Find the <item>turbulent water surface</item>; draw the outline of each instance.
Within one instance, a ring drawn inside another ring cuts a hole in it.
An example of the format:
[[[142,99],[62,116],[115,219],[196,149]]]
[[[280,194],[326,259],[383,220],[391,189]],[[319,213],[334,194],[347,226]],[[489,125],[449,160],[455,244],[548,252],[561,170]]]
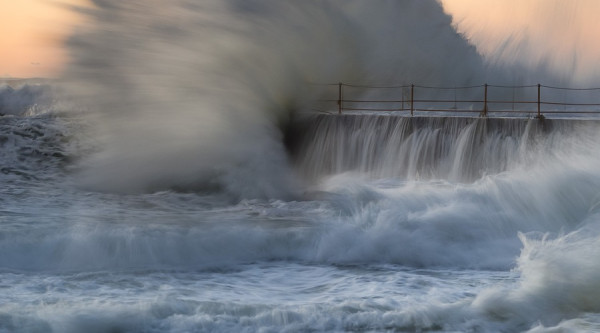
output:
[[[596,147],[600,140],[596,122],[441,118],[404,118],[385,116],[310,116],[303,120],[292,159],[299,188],[294,198],[243,198],[212,186],[193,191],[165,190],[134,193],[98,192],[79,182],[82,155],[93,155],[96,149],[83,119],[54,112],[4,116],[0,120],[0,140],[2,144],[0,258],[0,329],[7,332],[320,331],[543,331],[558,326],[568,331],[593,331],[600,328],[599,310],[600,168]],[[28,94],[28,87],[11,92]]]
[[[389,115],[349,115],[301,114],[310,102],[324,94],[309,83],[355,79],[386,84],[404,77],[442,84],[480,83],[490,73],[472,47],[457,34],[437,1],[381,1],[378,6],[362,1],[304,1],[300,2],[238,1],[131,1],[96,1],[96,9],[86,11],[90,21],[70,42],[74,60],[61,82],[27,82],[0,88],[0,332],[346,332],[424,331],[445,332],[600,332],[600,130],[598,122],[568,119],[401,118]]]

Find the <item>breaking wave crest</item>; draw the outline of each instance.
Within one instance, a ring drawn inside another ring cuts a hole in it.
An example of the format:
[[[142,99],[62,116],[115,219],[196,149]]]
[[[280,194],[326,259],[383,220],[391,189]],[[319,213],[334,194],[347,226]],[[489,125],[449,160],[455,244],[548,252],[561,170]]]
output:
[[[51,90],[49,85],[36,84],[25,84],[16,86],[5,84],[3,85],[0,81],[0,116],[13,115],[13,116],[30,115],[36,115],[51,111],[54,104],[54,98],[50,91]]]

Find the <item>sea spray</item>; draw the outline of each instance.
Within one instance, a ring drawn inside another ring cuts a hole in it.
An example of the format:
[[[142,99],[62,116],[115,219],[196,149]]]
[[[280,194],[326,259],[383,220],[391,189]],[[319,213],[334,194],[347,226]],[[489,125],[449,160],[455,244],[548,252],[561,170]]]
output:
[[[222,192],[161,191],[141,194],[104,193],[84,190],[70,183],[70,172],[63,172],[64,143],[73,140],[53,124],[57,117],[2,117],[1,134],[8,139],[2,147],[11,157],[2,160],[18,173],[1,173],[0,202],[0,270],[1,278],[0,328],[8,331],[49,330],[72,332],[94,329],[142,331],[279,330],[349,331],[353,330],[526,331],[551,331],[556,328],[583,329],[597,325],[596,282],[597,222],[600,183],[597,122],[573,120],[535,120],[395,119],[372,116],[351,119],[339,116],[336,130],[327,121],[311,123],[326,128],[321,139],[345,149],[344,144],[356,144],[357,150],[334,163],[339,169],[304,164],[313,176],[299,201],[243,199],[233,204]],[[370,147],[397,148],[395,144],[385,145],[383,123],[389,124],[389,138],[400,146],[409,141],[415,173],[404,173],[402,164],[387,161],[386,156],[371,152]],[[456,156],[490,156],[486,163],[478,164],[485,172],[467,167],[475,161],[457,161]],[[318,146],[299,157],[316,157]],[[488,167],[499,161],[507,160],[498,170]],[[309,130],[301,140],[314,141]],[[436,137],[447,137],[442,145]],[[367,156],[374,162],[362,163]]]
[[[572,318],[587,313],[598,313],[600,309],[598,290],[600,278],[600,269],[596,259],[599,254],[598,233],[598,214],[594,214],[582,222],[581,228],[567,234],[552,236],[546,234],[541,237],[519,235],[524,247],[519,258],[517,269],[521,276],[520,283],[509,288],[491,288],[479,294],[472,304],[474,308],[490,316],[509,322],[514,326],[519,322],[526,323],[532,318],[538,318],[540,327],[551,327],[557,325],[566,318]]]
[[[45,331],[67,332],[98,331],[158,332],[249,331],[462,331],[489,332],[593,330],[600,321],[597,305],[597,221],[600,181],[597,123],[570,120],[400,119],[389,117],[313,119],[320,142],[298,122],[285,132],[288,110],[303,110],[304,102],[325,92],[289,82],[356,79],[371,84],[403,81],[397,73],[420,75],[444,85],[454,85],[455,73],[468,74],[460,64],[471,55],[479,59],[470,47],[456,46],[464,57],[447,56],[448,39],[465,46],[433,1],[342,2],[270,2],[248,1],[147,3],[98,1],[97,22],[72,40],[75,61],[68,76],[75,84],[72,91],[85,105],[74,118],[67,112],[41,118],[26,112],[0,118],[0,143],[3,156],[0,180],[0,331],[18,332]],[[287,143],[294,169],[305,183],[291,184],[283,142]],[[328,48],[306,48],[302,36],[325,37],[320,45],[339,43]],[[73,163],[68,145],[91,136],[75,157],[86,161]],[[325,49],[339,55],[333,62],[324,64],[319,56]],[[405,59],[391,67],[376,54]],[[77,182],[73,187],[72,167],[83,167]],[[398,50],[380,41],[401,39]],[[387,34],[372,33],[392,21]],[[321,31],[336,31],[336,39]],[[81,120],[88,128],[75,126]]]
[[[323,264],[394,264],[413,267],[507,270],[513,267],[522,245],[516,234],[549,233],[552,237],[577,230],[598,208],[600,181],[597,157],[593,152],[599,140],[595,125],[568,121],[556,121],[551,132],[538,134],[535,141],[521,147],[520,140],[528,140],[521,125],[502,129],[504,135],[516,135],[509,152],[517,155],[506,155],[501,144],[496,146],[501,155],[513,160],[495,174],[490,171],[476,179],[458,181],[445,179],[451,172],[427,179],[424,170],[421,177],[375,176],[368,168],[318,174],[319,180],[306,187],[301,201],[244,199],[233,205],[219,195],[166,191],[144,194],[87,193],[65,207],[47,208],[46,222],[34,231],[11,230],[0,246],[4,255],[0,260],[3,267],[32,270],[62,269],[66,270],[160,268],[227,266],[256,261],[287,260]],[[78,197],[78,190],[60,185],[29,192],[27,207],[45,206],[61,193],[67,197]],[[495,153],[485,140],[497,141],[494,126],[490,126],[484,140],[468,149],[475,155]],[[451,146],[471,124],[462,124],[455,135],[447,138],[449,152],[454,151]],[[12,208],[17,225],[29,218],[22,209]],[[424,142],[419,150],[425,152],[431,149],[425,145],[438,142]],[[56,225],[61,225],[61,233],[49,232]],[[7,200],[7,207],[19,207]],[[382,160],[375,158],[375,163],[386,164]],[[143,221],[136,219],[138,215],[144,216]],[[15,202],[25,202],[17,197]]]
[[[72,38],[70,44],[73,59],[66,76],[72,94],[81,98],[103,149],[83,164],[82,183],[89,188],[127,192],[151,191],[163,189],[221,189],[238,197],[288,197],[297,192],[282,141],[282,129],[293,113],[309,109],[310,103],[325,92],[310,83],[355,82],[386,84],[403,79],[455,85],[481,82],[485,74],[481,60],[475,51],[451,26],[451,20],[436,1],[381,1],[376,4],[359,1],[205,1],[200,3],[181,0],[165,3],[158,1],[96,1],[94,9],[86,9],[91,23]]]

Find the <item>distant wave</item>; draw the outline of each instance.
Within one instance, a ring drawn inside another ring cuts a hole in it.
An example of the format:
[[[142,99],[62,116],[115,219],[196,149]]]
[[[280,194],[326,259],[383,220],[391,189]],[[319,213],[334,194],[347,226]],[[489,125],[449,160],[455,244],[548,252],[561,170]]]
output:
[[[53,98],[49,91],[50,89],[48,85],[32,84],[26,83],[29,81],[24,81],[24,84],[14,85],[2,84],[0,81],[0,115],[24,115],[28,113],[30,114],[47,110],[53,105]]]

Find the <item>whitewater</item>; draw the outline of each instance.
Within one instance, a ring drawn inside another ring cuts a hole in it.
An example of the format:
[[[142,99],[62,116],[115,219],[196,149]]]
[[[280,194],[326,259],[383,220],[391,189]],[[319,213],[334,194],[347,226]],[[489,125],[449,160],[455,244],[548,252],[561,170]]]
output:
[[[478,85],[492,78],[499,84],[521,84],[524,76],[567,82],[544,71],[491,67],[451,24],[451,19],[437,1],[377,1],[378,7],[363,1],[186,1],[95,1],[95,8],[74,8],[89,17],[68,42],[73,60],[61,80],[4,81],[0,92],[0,332],[600,332],[600,122],[587,119],[501,119],[445,117],[401,117],[390,114],[332,114],[311,112],[311,105],[328,93],[317,83],[352,82],[383,85],[416,82],[440,85]]]

